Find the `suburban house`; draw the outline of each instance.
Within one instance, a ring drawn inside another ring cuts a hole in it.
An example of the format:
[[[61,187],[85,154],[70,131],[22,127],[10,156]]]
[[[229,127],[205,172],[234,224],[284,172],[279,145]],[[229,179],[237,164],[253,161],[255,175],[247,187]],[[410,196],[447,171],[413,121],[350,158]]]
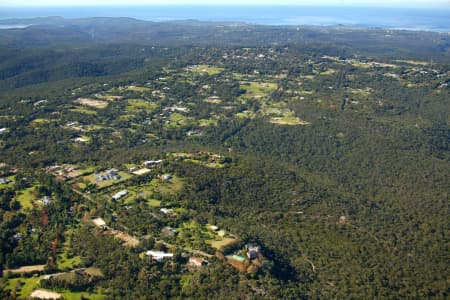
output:
[[[175,236],[178,232],[174,228],[170,227],[164,227],[161,231],[161,235],[168,237],[171,236]]]
[[[203,258],[194,257],[190,257],[188,263],[190,265],[198,267],[206,266],[208,263],[208,261],[203,259]]]
[[[128,193],[128,191],[127,190],[123,190],[121,191],[120,191],[115,194],[111,197],[114,200],[118,200],[123,197],[127,195]]]
[[[40,199],[38,200],[45,205],[49,204],[49,202],[50,204],[52,200],[51,197],[47,196],[45,196]]]
[[[7,178],[0,178],[0,184],[8,184],[12,181]]]
[[[149,161],[145,161],[143,164],[146,166],[152,166],[157,165],[161,163],[162,163],[163,160],[147,160]]]
[[[174,210],[172,209],[163,207],[163,208],[160,209],[160,210],[163,214],[168,215],[174,214]]]
[[[163,261],[164,259],[173,258],[173,254],[171,253],[167,253],[160,251],[159,251],[150,250],[146,252],[146,255],[151,256],[153,260],[159,261]]]
[[[23,237],[25,236],[21,233],[16,233],[18,234],[14,234],[13,237],[18,240],[22,238]]]
[[[258,254],[260,253],[260,247],[257,245],[247,244],[245,247],[247,251],[247,258],[251,260],[258,258]]]
[[[96,218],[91,221],[98,227],[102,228],[106,228],[107,226],[106,227],[106,222],[101,218]]]
[[[99,182],[111,180],[120,180],[121,178],[121,177],[116,169],[111,169],[101,173],[96,173],[95,176],[95,180],[97,183]]]

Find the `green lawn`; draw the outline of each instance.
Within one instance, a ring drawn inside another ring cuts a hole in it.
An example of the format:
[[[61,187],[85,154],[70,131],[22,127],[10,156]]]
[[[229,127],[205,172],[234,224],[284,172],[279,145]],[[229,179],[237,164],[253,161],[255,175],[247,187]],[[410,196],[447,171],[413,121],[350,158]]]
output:
[[[217,67],[215,66],[203,65],[199,65],[197,66],[189,67],[190,70],[195,73],[206,73],[211,76],[211,75],[215,75],[220,73],[224,71],[224,68]]]
[[[38,125],[47,124],[53,121],[49,120],[51,119],[43,118],[38,118],[34,119],[31,123],[31,125]]]
[[[212,118],[208,119],[200,119],[198,122],[199,126],[203,127],[204,126],[217,126],[218,124],[218,119],[216,118]]]
[[[180,228],[177,228],[178,232],[177,239],[177,244],[182,245],[190,249],[197,249],[206,243],[205,241],[214,239],[214,234],[208,229],[206,225],[201,225],[194,221],[189,221],[191,222],[186,222],[181,224]]]
[[[95,293],[81,292],[75,292],[67,291],[60,293],[63,295],[64,299],[71,300],[80,300],[82,296],[83,297],[86,299],[95,300],[100,300],[105,299],[105,295]]]
[[[24,283],[24,284],[20,290],[21,291],[18,291],[16,295],[23,298],[28,297],[32,292],[34,290],[38,287],[39,283],[39,281],[44,277],[42,276],[38,276],[40,277],[21,278],[23,277],[9,279],[7,284],[6,289],[13,290],[15,289],[19,281]]]
[[[84,107],[78,107],[70,109],[71,112],[73,112],[85,114],[91,115],[95,115],[98,113],[94,110],[88,109]]]
[[[57,265],[58,269],[63,270],[65,270],[75,268],[81,265],[82,261],[82,260],[80,256],[76,256],[69,258],[68,258],[66,253],[65,252],[58,256],[57,263]]]
[[[211,244],[212,247],[217,249],[219,250],[223,248],[236,242],[236,239],[228,237],[223,237],[225,238],[219,238],[215,240],[207,240],[206,242],[207,244]]]
[[[126,110],[132,112],[136,112],[140,110],[144,110],[145,112],[150,113],[154,111],[158,106],[158,104],[156,103],[151,102],[143,100],[144,99],[130,99],[129,98],[128,103],[130,105],[126,106]]]
[[[36,187],[34,186],[27,188],[19,192],[17,199],[20,203],[22,208],[25,209],[32,209],[32,202],[33,200],[37,200],[33,193]]]
[[[82,175],[84,175],[92,173],[95,171],[95,167],[84,167],[77,170],[77,172],[78,172]]]
[[[277,88],[277,84],[276,83],[266,82],[256,82],[250,81],[252,82],[241,82],[241,88],[246,89],[246,93],[242,96],[245,98],[252,98],[265,97],[267,96]]]
[[[125,89],[127,90],[136,92],[143,93],[147,91],[150,91],[151,89],[147,87],[135,86],[129,86]]]
[[[161,205],[161,201],[153,199],[149,199],[151,200],[148,200],[148,205],[151,207],[160,207]]]
[[[281,125],[309,125],[310,123],[306,121],[300,119],[300,118],[292,116],[285,116],[281,117],[277,117],[271,118],[270,122],[274,124]]]
[[[89,125],[85,126],[85,129],[88,131],[95,131],[100,130],[105,128],[107,127],[99,125],[91,124],[93,125]]]
[[[169,126],[176,127],[186,125],[192,120],[192,118],[185,116],[179,113],[172,113],[170,116],[170,122]]]
[[[153,184],[156,180],[156,186],[155,191],[156,191],[164,195],[171,195],[175,194],[180,191],[183,187],[183,182],[181,178],[174,176],[170,180],[161,182],[159,179],[153,179],[152,182]]]

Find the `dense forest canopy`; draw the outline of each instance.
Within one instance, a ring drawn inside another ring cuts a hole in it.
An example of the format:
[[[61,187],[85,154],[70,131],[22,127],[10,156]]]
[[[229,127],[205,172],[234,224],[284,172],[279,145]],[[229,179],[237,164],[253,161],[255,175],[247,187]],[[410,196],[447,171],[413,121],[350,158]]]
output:
[[[53,292],[66,299],[375,299],[422,298],[445,299],[449,297],[449,235],[450,43],[449,34],[342,27],[292,27],[186,21],[154,23],[124,18],[65,19],[45,18],[19,21],[31,25],[21,29],[0,29],[0,271],[0,299],[33,298],[36,292]],[[2,20],[0,24],[16,24],[19,20]]]

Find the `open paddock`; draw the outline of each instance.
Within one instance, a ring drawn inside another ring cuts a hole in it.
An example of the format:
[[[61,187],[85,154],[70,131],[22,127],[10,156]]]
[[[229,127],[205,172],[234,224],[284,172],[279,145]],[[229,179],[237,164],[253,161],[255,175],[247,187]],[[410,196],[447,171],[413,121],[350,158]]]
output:
[[[9,269],[3,271],[5,272],[9,272],[15,274],[31,273],[32,272],[44,271],[46,266],[45,264],[43,265],[39,265],[25,266],[15,269]]]
[[[108,104],[108,102],[101,100],[94,99],[88,98],[79,98],[74,101],[74,102],[84,105],[100,109],[106,108],[106,107]]]

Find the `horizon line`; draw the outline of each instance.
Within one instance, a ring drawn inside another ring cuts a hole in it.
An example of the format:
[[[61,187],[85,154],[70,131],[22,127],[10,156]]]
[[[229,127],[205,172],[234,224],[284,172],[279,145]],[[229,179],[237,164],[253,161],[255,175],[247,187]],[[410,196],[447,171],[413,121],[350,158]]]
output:
[[[412,6],[380,5],[373,4],[367,5],[355,4],[357,5],[349,4],[331,4],[333,5],[319,3],[315,4],[291,4],[287,3],[271,4],[263,4],[236,3],[230,4],[226,3],[214,4],[201,4],[197,3],[189,4],[178,4],[174,3],[162,4],[144,4],[140,3],[122,4],[116,4],[70,4],[48,5],[36,5],[30,4],[26,5],[8,4],[0,4],[0,7],[11,8],[59,8],[82,7],[178,7],[182,6],[199,7],[234,7],[238,6],[243,7],[319,7],[342,8],[386,8],[393,9],[391,8],[408,9],[443,9],[450,10],[450,5],[428,5],[424,6],[420,5]]]

